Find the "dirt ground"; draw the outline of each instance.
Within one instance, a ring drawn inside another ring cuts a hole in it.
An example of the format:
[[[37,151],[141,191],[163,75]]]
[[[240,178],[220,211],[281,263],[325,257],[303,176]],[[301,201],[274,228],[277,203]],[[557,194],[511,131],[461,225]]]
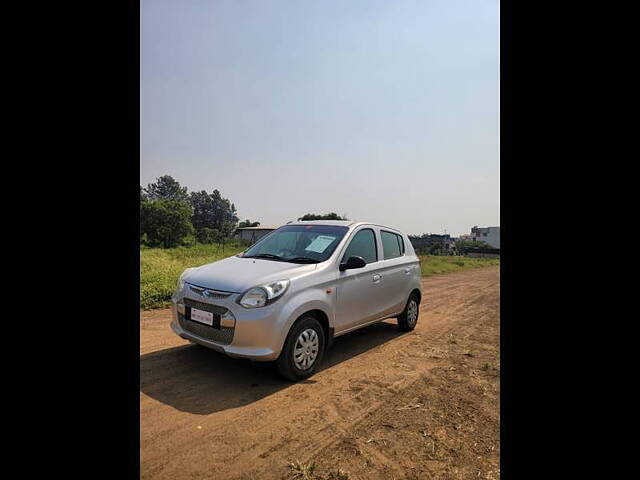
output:
[[[288,462],[316,463],[313,479],[499,479],[499,464],[499,336],[500,282],[499,267],[486,267],[423,279],[423,301],[416,331],[405,334],[397,330],[394,318],[338,338],[324,360],[322,370],[306,381],[294,385],[279,378],[273,365],[229,358],[183,341],[170,330],[170,310],[141,311],[140,404],[141,440],[141,479],[279,479],[294,478]],[[336,475],[339,468],[348,476]]]

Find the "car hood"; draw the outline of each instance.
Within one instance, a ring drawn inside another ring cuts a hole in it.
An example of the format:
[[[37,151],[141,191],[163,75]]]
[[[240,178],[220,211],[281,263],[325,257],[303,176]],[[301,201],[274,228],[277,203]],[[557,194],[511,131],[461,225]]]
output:
[[[195,268],[187,273],[184,278],[185,282],[202,287],[229,292],[242,293],[248,289],[258,285],[290,278],[316,269],[316,264],[299,264],[255,258],[243,258],[234,256]]]

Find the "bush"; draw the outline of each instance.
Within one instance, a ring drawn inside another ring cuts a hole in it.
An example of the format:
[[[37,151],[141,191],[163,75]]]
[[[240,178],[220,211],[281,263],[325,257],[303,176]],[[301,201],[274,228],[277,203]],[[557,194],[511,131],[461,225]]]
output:
[[[215,229],[207,227],[204,227],[198,231],[196,235],[198,242],[205,244],[211,244],[216,243],[221,240],[221,235],[219,231]]]
[[[165,248],[171,248],[182,244],[189,243],[190,237],[194,235],[194,230],[191,220],[191,208],[186,202],[162,200],[146,201],[141,202],[140,220],[141,222],[141,236],[146,235],[146,243],[150,246],[161,246]]]

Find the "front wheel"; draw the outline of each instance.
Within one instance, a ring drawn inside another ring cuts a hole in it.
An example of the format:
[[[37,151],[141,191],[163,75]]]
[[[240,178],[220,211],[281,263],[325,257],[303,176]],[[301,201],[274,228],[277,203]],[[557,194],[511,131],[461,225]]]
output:
[[[276,363],[279,373],[286,378],[293,381],[298,381],[309,377],[315,373],[324,353],[325,340],[324,331],[317,319],[311,316],[305,316],[295,324],[289,333],[286,340],[282,351]]]
[[[404,310],[398,317],[398,323],[400,330],[405,331],[410,331],[414,330],[418,320],[419,312],[419,301],[418,297],[415,293],[410,295]]]

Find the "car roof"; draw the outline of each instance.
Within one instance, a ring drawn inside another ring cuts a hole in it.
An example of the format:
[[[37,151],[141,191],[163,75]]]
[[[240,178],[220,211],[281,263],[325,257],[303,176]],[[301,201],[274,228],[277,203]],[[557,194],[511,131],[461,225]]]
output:
[[[312,220],[308,221],[298,221],[287,223],[287,225],[317,225],[338,226],[350,226],[356,223],[355,221],[347,220]]]
[[[370,225],[385,229],[391,230],[396,232],[401,233],[401,231],[395,228],[378,224],[373,222],[359,222],[348,220],[312,220],[310,221],[299,221],[287,223],[287,225],[320,225],[335,226],[356,227],[362,225]]]

